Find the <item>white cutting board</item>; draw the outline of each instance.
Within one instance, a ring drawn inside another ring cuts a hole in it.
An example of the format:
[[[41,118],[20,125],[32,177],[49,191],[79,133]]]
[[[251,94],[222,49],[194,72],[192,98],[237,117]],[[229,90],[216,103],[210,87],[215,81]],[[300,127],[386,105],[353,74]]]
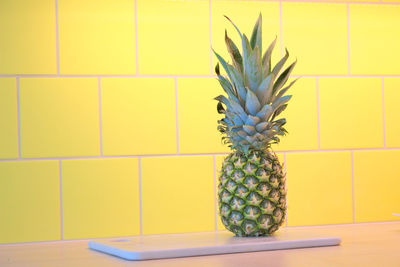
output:
[[[312,229],[307,232],[302,231],[301,233],[292,232],[282,229],[270,237],[254,237],[252,238],[234,237],[232,233],[226,232],[213,232],[201,233],[140,236],[127,238],[95,240],[89,242],[89,248],[108,254],[120,257],[127,260],[143,260],[169,258],[222,254],[286,249],[315,247],[339,245],[341,241],[340,238],[317,235],[313,234]]]

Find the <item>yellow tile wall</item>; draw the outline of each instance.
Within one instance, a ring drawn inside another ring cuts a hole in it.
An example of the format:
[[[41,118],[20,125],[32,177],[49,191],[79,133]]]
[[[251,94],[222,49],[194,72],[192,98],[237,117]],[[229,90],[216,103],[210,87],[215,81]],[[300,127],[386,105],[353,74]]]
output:
[[[5,0],[0,2],[0,30],[1,34],[0,51],[0,74],[57,74],[57,50],[55,1],[51,0],[30,1],[30,0]]]
[[[351,152],[315,152],[313,153],[290,153],[286,155],[287,168],[288,212],[288,226],[312,225],[333,224],[351,223],[353,219],[352,202],[352,177]]]
[[[263,14],[263,45],[264,49],[278,36],[273,58],[274,64],[278,61],[284,48],[289,48],[290,61],[299,60],[291,79],[302,77],[289,91],[294,96],[282,116],[287,118],[288,135],[274,149],[286,164],[288,189],[288,226],[384,221],[396,220],[391,214],[400,210],[395,189],[399,187],[397,163],[400,158],[400,111],[399,107],[400,70],[397,63],[400,59],[400,5],[398,0],[336,1],[317,0],[312,2],[225,0],[184,0],[50,1],[0,0],[0,166],[0,214],[6,214],[6,220],[0,220],[0,243],[9,243],[114,236],[223,230],[217,214],[215,189],[222,160],[229,152],[216,128],[218,118],[215,97],[223,92],[215,78],[214,67],[217,61],[212,54],[211,46],[225,57],[224,29],[240,48],[237,32],[223,16],[228,15],[249,38],[259,12]],[[377,177],[385,178],[376,182]]]
[[[60,68],[60,74],[78,74],[82,75],[89,74],[93,75],[104,74],[110,75],[117,74],[131,75],[136,73],[135,34],[134,1],[124,0],[111,1],[101,0],[80,1],[78,0],[59,0],[58,5],[59,44]]]
[[[169,78],[164,79],[150,78],[103,78],[101,82],[102,127],[103,147],[103,151],[104,155],[135,155],[154,154],[175,154],[177,151],[176,138],[176,117],[175,94],[175,83],[173,79]]]
[[[0,243],[31,242],[38,241],[61,240],[60,205],[59,162],[55,160],[49,161],[16,161],[0,162],[0,213],[2,218],[0,221]]]
[[[20,95],[21,137],[21,153],[23,158],[60,157],[89,156],[97,156],[100,154],[99,135],[99,108],[98,81],[94,78],[24,78],[20,80]]]
[[[210,156],[198,156],[194,157],[171,157],[143,158],[141,162],[142,196],[143,234],[156,234],[177,233],[207,231],[213,231],[215,227],[214,195],[213,160]]]
[[[399,192],[400,182],[399,178],[400,170],[400,165],[393,162],[400,158],[400,151],[388,150],[390,151],[358,151],[354,152],[354,189],[355,211],[355,222],[391,221],[400,219],[392,215],[392,213],[397,213],[400,208],[400,196]]]
[[[13,158],[18,158],[18,150],[19,146],[18,141],[18,118],[17,95],[17,84],[15,78],[0,78],[0,129],[2,129],[0,132],[0,159]]]
[[[94,159],[68,160],[62,161],[62,196],[63,218],[63,235],[64,239],[76,239],[102,237],[123,236],[136,235],[140,233],[139,181],[138,172],[139,167],[137,158],[114,158],[112,159]]]

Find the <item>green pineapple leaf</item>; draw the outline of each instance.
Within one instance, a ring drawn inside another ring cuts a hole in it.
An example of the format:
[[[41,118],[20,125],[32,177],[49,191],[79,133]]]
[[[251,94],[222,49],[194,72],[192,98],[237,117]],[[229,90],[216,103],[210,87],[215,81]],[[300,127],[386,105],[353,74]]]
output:
[[[253,29],[252,35],[250,41],[250,45],[253,50],[254,50],[257,45],[260,51],[262,51],[262,17],[261,12]]]

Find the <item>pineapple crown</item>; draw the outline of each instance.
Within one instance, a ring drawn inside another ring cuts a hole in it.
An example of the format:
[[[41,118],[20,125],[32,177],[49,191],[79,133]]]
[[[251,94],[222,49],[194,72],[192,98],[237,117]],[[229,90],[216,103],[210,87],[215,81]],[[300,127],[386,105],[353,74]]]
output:
[[[249,41],[245,34],[242,34],[233,22],[225,16],[232,24],[240,36],[242,43],[242,53],[228,36],[225,29],[225,42],[233,64],[227,63],[220,55],[213,50],[219,61],[215,69],[220,84],[228,96],[220,95],[215,98],[218,102],[217,107],[217,112],[226,116],[218,122],[218,129],[223,135],[222,140],[233,150],[238,150],[246,153],[250,150],[265,150],[275,143],[279,143],[279,137],[288,133],[283,126],[287,123],[285,118],[275,119],[279,114],[287,108],[287,102],[291,99],[292,95],[284,95],[297,80],[292,81],[288,86],[284,87],[297,61],[294,62],[282,72],[281,71],[289,56],[287,49],[284,57],[272,68],[271,63],[271,55],[276,43],[276,38],[267,49],[262,57],[262,17],[260,13]],[[222,76],[220,72],[219,62],[223,67],[228,77]]]

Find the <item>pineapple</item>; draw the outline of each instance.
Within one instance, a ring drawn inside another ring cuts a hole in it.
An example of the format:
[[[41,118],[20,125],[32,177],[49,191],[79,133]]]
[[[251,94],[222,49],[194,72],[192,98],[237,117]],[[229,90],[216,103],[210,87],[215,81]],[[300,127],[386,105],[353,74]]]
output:
[[[218,196],[219,211],[222,222],[226,228],[237,236],[266,236],[272,234],[283,224],[286,213],[286,190],[285,175],[283,167],[276,155],[271,149],[271,145],[280,142],[279,136],[284,136],[287,132],[284,127],[286,120],[282,118],[276,119],[286,107],[292,95],[284,95],[296,80],[284,87],[297,61],[293,63],[281,72],[289,56],[287,49],[284,57],[272,68],[271,63],[271,55],[276,42],[276,37],[261,58],[262,46],[262,18],[261,13],[254,27],[250,41],[245,34],[241,33],[234,23],[227,17],[239,34],[242,42],[242,54],[238,49],[225,30],[225,42],[233,64],[227,63],[218,53],[214,52],[219,61],[215,68],[218,80],[227,96],[220,95],[215,98],[218,102],[217,111],[225,116],[218,123],[218,129],[223,135],[222,140],[231,147],[232,153],[225,158],[219,175]],[[219,65],[223,66],[227,76],[221,75]]]

